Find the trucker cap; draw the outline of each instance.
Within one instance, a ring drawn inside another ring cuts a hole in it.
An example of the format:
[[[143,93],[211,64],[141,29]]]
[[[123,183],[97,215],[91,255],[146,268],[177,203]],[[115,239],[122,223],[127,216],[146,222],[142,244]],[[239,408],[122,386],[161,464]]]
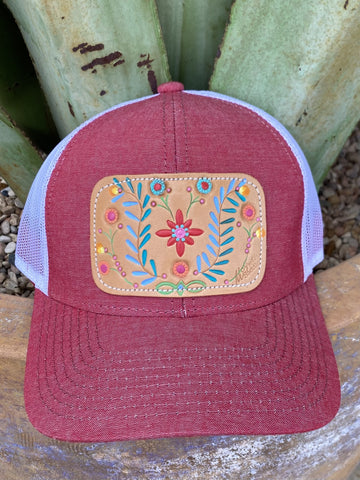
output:
[[[32,186],[22,215],[15,263],[36,285],[25,377],[25,404],[30,421],[42,434],[68,441],[108,441],[183,436],[297,433],[317,429],[330,421],[339,409],[340,389],[336,363],[316,292],[312,270],[323,258],[323,230],[320,206],[310,169],[297,143],[280,123],[257,107],[211,91],[185,91],[182,84],[173,82],[161,85],[155,95],[120,104],[92,118],[68,135],[47,157]]]

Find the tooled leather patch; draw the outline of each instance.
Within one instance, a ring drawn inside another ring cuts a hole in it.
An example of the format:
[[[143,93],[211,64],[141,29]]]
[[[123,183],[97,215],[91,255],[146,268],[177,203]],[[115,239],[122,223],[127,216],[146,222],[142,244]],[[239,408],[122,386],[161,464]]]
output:
[[[116,175],[104,178],[96,184],[91,197],[91,262],[94,281],[102,291],[117,295],[168,297],[190,297],[236,293],[249,291],[257,287],[263,278],[266,260],[266,230],[264,193],[258,181],[249,175],[241,174],[188,173],[184,174],[130,176]]]

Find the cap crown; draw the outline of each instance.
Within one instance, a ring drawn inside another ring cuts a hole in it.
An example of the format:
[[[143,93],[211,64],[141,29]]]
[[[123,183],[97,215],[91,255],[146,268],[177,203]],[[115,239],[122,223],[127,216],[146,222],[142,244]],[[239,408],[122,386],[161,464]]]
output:
[[[221,308],[216,296],[211,299],[198,298],[195,305],[192,299],[154,299],[116,298],[101,291],[92,280],[89,234],[90,228],[90,200],[95,184],[104,177],[118,175],[167,174],[189,172],[241,172],[256,178],[264,189],[267,212],[267,264],[264,278],[254,291],[234,294],[232,310],[253,308],[273,302],[294,290],[308,278],[314,266],[322,260],[322,223],[320,206],[309,166],[296,142],[281,124],[259,109],[229,97],[211,92],[167,92],[116,106],[86,122],[62,141],[47,158],[32,186],[23,214],[17,249],[17,265],[43,293],[72,306],[85,307],[97,312],[158,314],[189,315]]]

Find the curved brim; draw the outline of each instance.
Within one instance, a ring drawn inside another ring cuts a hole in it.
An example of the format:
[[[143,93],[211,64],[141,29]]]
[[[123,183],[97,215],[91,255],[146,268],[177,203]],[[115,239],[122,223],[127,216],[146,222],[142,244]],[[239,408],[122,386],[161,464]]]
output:
[[[340,404],[340,384],[335,359],[320,307],[312,275],[305,284],[278,302],[256,309],[237,313],[181,318],[152,318],[121,317],[95,314],[73,308],[54,301],[38,291],[36,293],[27,360],[25,383],[25,400],[28,416],[35,427],[45,435],[68,441],[109,441],[146,438],[230,434],[277,434],[309,431],[323,426],[335,416]]]

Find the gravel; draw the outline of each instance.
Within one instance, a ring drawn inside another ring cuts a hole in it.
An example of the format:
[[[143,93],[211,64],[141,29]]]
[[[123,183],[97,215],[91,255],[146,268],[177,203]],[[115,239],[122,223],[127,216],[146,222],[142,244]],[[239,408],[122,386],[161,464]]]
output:
[[[314,270],[321,271],[336,265],[360,253],[360,123],[351,135],[328,174],[319,193],[324,223],[324,250],[325,258]]]
[[[320,271],[334,266],[360,253],[360,122],[346,143],[337,160],[329,172],[319,193],[323,216],[324,226],[324,246],[325,258],[314,270]],[[34,297],[34,284],[25,277],[15,266],[15,253],[18,229],[22,211],[23,204],[0,176],[0,293],[29,297]]]

